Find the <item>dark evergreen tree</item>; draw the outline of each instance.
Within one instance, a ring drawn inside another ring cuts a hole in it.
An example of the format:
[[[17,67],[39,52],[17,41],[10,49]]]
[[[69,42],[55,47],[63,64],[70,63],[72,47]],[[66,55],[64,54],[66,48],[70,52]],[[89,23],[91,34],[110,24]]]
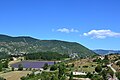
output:
[[[0,71],[2,71],[2,63],[0,63]]]
[[[102,76],[104,80],[107,80],[107,70],[104,69],[101,73]]]
[[[52,65],[50,68],[51,71],[57,70],[57,65]]]
[[[88,78],[92,78],[93,76],[89,71],[86,76]]]
[[[100,73],[102,70],[102,66],[98,65],[95,69],[96,72]]]
[[[44,70],[48,69],[49,66],[48,63],[45,63],[43,67]]]
[[[56,77],[58,76],[53,75],[52,76],[51,80],[60,80]]]
[[[71,71],[69,80],[73,80],[73,71],[72,73]]]
[[[63,63],[59,65],[59,70],[58,77],[59,79],[63,76],[65,75],[65,67],[64,63]]]
[[[18,70],[21,71],[23,70],[23,65],[21,64],[18,65]]]
[[[113,78],[114,73],[112,69],[110,68],[109,67],[107,71]]]
[[[0,80],[7,80],[2,77],[0,77]]]
[[[6,60],[3,64],[4,69],[5,68],[8,68],[8,62],[10,61]]]
[[[14,67],[12,67],[12,71],[14,71]]]
[[[116,64],[116,65],[120,66],[120,62],[119,60]]]
[[[119,80],[120,80],[120,72],[117,72],[116,75]]]

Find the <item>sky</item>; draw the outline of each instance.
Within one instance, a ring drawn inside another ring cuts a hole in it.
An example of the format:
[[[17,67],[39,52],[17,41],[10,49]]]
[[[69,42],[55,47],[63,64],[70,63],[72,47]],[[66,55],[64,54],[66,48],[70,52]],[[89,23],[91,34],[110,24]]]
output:
[[[0,34],[3,34],[13,36],[29,36],[43,40],[43,39],[50,40],[54,40],[52,39],[58,40],[62,40],[72,42],[77,42],[85,46],[90,49],[99,49],[120,50],[120,0],[0,0]]]

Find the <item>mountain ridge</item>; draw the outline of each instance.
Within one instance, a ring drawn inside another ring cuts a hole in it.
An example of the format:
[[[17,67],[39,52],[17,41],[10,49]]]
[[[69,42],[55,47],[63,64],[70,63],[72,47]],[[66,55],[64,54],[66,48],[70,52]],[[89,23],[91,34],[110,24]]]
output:
[[[100,55],[102,55],[113,54],[117,53],[120,54],[120,50],[107,50],[101,49],[97,49],[92,51],[94,51],[94,52]]]
[[[10,54],[17,54],[24,53],[22,54],[29,53],[40,52],[44,52],[48,51],[57,52],[61,54],[70,54],[68,55],[74,54],[80,57],[84,57],[96,55],[96,53],[82,45],[76,42],[72,42],[57,40],[41,40],[27,36],[26,38],[26,36],[18,37],[13,37],[6,35],[0,35],[0,52],[2,52]]]

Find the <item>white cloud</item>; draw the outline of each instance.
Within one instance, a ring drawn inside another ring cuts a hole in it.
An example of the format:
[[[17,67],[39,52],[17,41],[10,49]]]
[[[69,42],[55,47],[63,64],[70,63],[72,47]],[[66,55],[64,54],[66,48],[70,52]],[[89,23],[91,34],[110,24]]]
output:
[[[88,32],[83,34],[85,36],[91,36],[92,38],[96,38],[103,39],[107,37],[120,37],[120,33],[114,32],[110,30],[92,30]]]
[[[56,30],[59,32],[63,32],[67,33],[76,32],[80,32],[77,30],[72,28],[72,29],[65,28],[61,28]]]

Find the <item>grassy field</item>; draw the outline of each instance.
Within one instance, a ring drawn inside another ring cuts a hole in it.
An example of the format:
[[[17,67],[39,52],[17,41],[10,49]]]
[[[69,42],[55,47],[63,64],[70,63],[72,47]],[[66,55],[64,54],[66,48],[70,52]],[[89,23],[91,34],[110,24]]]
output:
[[[0,76],[5,78],[7,80],[21,80],[19,79],[23,76],[27,76],[26,75],[31,73],[31,71],[11,71],[13,72],[9,72],[1,74],[0,75]]]
[[[73,71],[86,72],[91,72],[95,71],[95,68],[98,64],[94,62],[91,61],[93,60],[87,59],[80,59],[82,60],[78,60],[70,63],[68,64],[74,64],[74,67],[70,69]]]

